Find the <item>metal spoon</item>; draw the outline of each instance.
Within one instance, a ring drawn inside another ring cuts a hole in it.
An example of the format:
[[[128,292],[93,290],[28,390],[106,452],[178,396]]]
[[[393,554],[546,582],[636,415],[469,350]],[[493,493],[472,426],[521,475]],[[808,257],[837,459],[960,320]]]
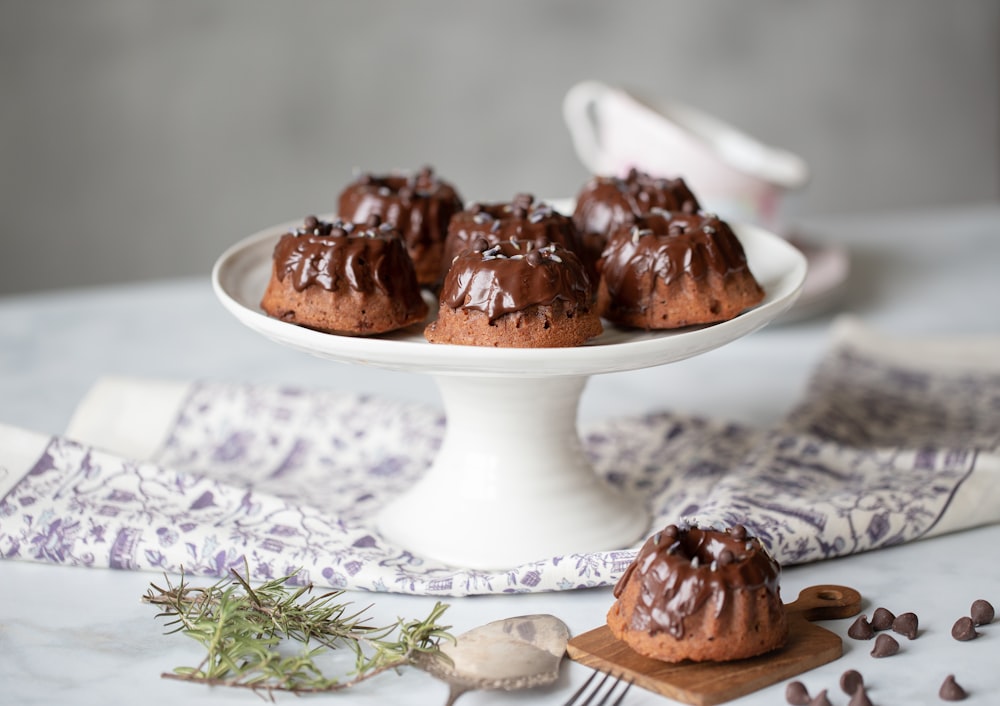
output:
[[[444,643],[439,650],[452,662],[430,656],[416,665],[449,685],[450,691],[446,706],[450,706],[465,692],[478,689],[518,690],[550,684],[556,680],[570,634],[567,626],[555,616],[540,614],[514,617],[492,622],[473,629],[457,637],[455,643]]]

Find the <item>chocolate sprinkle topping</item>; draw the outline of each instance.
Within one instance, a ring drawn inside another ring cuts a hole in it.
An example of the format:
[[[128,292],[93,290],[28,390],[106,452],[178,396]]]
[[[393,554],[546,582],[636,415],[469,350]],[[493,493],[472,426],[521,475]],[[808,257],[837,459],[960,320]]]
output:
[[[871,656],[878,658],[886,657],[894,655],[899,651],[899,643],[890,635],[883,633],[877,636],[874,646],[871,652]]]
[[[967,696],[967,692],[955,680],[954,675],[948,675],[942,684],[939,691],[939,696],[942,700],[949,701],[953,701],[964,700]]]
[[[786,687],[785,695],[787,703],[793,706],[807,706],[810,702],[810,697],[804,684],[800,681],[792,681]]]
[[[853,695],[859,687],[863,687],[864,683],[863,676],[857,671],[852,669],[846,671],[841,675],[840,682],[840,686],[846,695]]]
[[[958,619],[953,626],[951,632],[952,637],[959,641],[968,641],[976,638],[979,634],[975,628],[973,619],[965,616]]]
[[[872,638],[875,634],[874,630],[867,620],[865,615],[860,615],[849,628],[847,632],[848,636],[854,639],[861,640],[867,640]]]
[[[970,614],[973,621],[976,626],[985,625],[991,623],[995,617],[995,609],[987,600],[979,599],[972,603]]]
[[[896,616],[890,611],[883,607],[878,607],[874,612],[871,621],[871,625],[874,630],[879,631],[891,629]]]
[[[918,618],[916,614],[911,612],[899,614],[893,622],[892,630],[897,633],[905,636],[909,639],[915,639],[918,634]]]

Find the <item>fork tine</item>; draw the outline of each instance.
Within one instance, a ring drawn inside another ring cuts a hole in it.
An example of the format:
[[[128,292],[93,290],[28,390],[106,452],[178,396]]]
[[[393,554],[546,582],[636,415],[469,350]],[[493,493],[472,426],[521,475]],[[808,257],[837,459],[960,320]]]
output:
[[[603,677],[583,701],[577,702],[590,686],[599,673],[595,670],[579,689],[571,696],[564,706],[590,706],[593,702],[594,706],[620,706],[632,685],[632,681],[623,681],[621,674],[610,684],[610,688],[601,696],[602,690],[612,675],[608,673],[604,673]],[[613,702],[608,701],[614,696],[617,687],[624,682],[625,687]],[[594,702],[599,697],[600,701]]]

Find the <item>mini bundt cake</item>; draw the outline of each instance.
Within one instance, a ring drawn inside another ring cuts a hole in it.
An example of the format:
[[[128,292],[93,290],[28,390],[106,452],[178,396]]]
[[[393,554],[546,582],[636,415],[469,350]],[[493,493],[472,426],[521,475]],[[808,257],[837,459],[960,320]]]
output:
[[[414,263],[418,281],[422,285],[435,285],[439,280],[442,264],[444,242],[449,222],[453,215],[464,208],[461,197],[451,184],[437,177],[431,168],[426,167],[410,175],[399,174],[377,175],[362,173],[349,185],[342,190],[338,197],[338,216],[348,222],[366,222],[373,214],[396,227],[402,235],[407,251]]]
[[[573,218],[579,240],[576,250],[592,273],[610,234],[633,217],[644,214],[655,208],[677,212],[694,213],[700,210],[699,202],[682,178],[658,178],[632,168],[625,177],[609,176],[597,176],[590,179],[581,189],[577,195]]]
[[[574,249],[576,237],[575,228],[570,218],[554,210],[549,204],[536,200],[532,194],[523,193],[515,196],[512,201],[483,204],[478,202],[471,204],[452,218],[447,231],[442,276],[444,276],[456,256],[468,249],[479,239],[484,239],[490,246],[510,240],[533,244],[536,248],[551,243],[556,243],[568,249]]]
[[[438,317],[425,329],[425,337],[432,343],[503,347],[565,347],[579,345],[602,332],[602,324],[595,310],[593,289],[580,261],[573,252],[555,243],[537,247],[531,242],[508,240],[491,246],[481,237],[470,248],[456,257],[442,285]]]
[[[756,538],[750,537],[741,525],[725,531],[670,525],[647,540],[614,589],[616,601],[608,612],[607,623],[612,633],[638,653],[660,661],[725,661],[755,656],[781,647],[787,641],[788,625],[779,587],[780,567]]]
[[[602,316],[620,325],[648,329],[667,329],[725,321],[760,303],[764,297],[764,291],[751,273],[742,244],[727,224],[714,215],[705,213],[689,214],[653,209],[650,213],[635,217],[612,234],[599,261],[598,309]]]
[[[292,323],[332,333],[358,335],[385,333],[424,320],[429,310],[422,297],[413,266],[398,231],[387,223],[380,224],[376,215],[365,224],[323,221],[314,216],[308,216],[301,227],[282,235],[274,249],[271,275],[260,306],[270,316]]]

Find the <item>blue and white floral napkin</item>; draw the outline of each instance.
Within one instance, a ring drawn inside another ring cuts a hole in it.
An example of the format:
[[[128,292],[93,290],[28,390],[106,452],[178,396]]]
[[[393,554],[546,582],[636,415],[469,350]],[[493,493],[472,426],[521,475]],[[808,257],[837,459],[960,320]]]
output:
[[[447,596],[559,590],[611,585],[635,555],[632,548],[554,557],[495,572],[442,566],[384,542],[372,524],[377,509],[419,477],[435,455],[445,422],[438,410],[419,405],[332,391],[199,382],[186,384],[109,377],[98,382],[83,401],[66,436],[51,437],[0,425],[0,555],[6,559],[219,576],[248,562],[254,580],[298,572],[299,579],[341,588]],[[1000,338],[943,342],[883,339],[849,321],[836,326],[831,349],[817,370],[804,400],[777,428],[764,430],[669,412],[604,422],[587,430],[582,438],[599,475],[652,505],[650,533],[671,522],[744,523],[763,539],[780,562],[789,565],[874,549],[1000,520]]]

